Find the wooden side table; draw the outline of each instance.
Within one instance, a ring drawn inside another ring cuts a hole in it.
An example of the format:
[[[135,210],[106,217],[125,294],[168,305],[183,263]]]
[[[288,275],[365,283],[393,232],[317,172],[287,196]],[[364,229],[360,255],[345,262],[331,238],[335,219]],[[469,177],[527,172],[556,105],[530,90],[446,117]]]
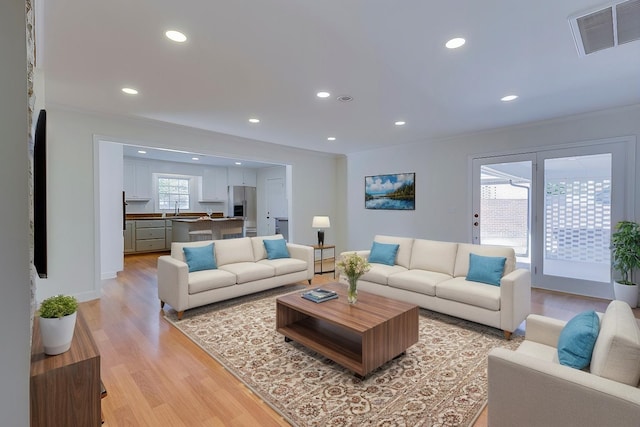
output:
[[[315,274],[334,273],[334,280],[336,275],[335,266],[335,245],[311,245],[314,249],[314,272]],[[330,249],[333,251],[334,268],[330,270],[323,270],[324,251]],[[315,266],[316,258],[315,256],[316,250],[320,250],[320,271],[315,271]]]

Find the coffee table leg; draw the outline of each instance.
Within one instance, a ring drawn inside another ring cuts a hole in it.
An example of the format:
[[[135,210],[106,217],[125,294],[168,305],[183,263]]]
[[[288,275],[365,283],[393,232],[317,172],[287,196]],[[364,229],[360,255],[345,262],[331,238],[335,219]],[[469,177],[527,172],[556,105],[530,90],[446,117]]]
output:
[[[284,339],[285,342],[290,342],[293,340],[285,336]]]

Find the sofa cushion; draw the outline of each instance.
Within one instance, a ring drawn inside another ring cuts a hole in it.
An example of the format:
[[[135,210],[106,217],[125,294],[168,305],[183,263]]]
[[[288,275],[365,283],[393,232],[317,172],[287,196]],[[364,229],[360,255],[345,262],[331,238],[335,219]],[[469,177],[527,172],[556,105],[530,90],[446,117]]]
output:
[[[518,347],[516,351],[519,353],[533,357],[537,359],[553,363],[558,364],[558,352],[556,347],[551,346],[528,340],[524,340]]]
[[[203,270],[216,269],[217,267],[214,252],[214,243],[207,244],[209,245],[194,247],[184,247],[183,249],[185,256],[185,260],[188,266],[189,273]]]
[[[467,275],[469,267],[469,254],[473,253],[478,255],[496,257],[506,257],[503,276],[508,274],[515,270],[515,252],[513,248],[490,245],[478,245],[463,243],[459,243],[456,258],[454,272],[454,277],[464,277]]]
[[[412,269],[410,270],[393,274],[388,277],[388,285],[395,288],[411,291],[426,295],[435,296],[436,290],[436,284],[445,280],[450,280],[452,276],[441,273],[416,269]]]
[[[407,271],[407,269],[403,267],[398,265],[390,266],[383,264],[371,263],[371,269],[359,278],[362,280],[367,281],[383,285],[387,285],[389,276],[398,273]]]
[[[410,265],[411,256],[414,239],[412,238],[389,236],[379,235],[374,237],[374,241],[381,243],[398,244],[399,246],[396,256],[396,264],[408,269]]]
[[[415,239],[413,244],[410,263],[410,269],[418,269],[442,273],[453,276],[455,262],[458,244],[456,243],[419,239]]]
[[[192,295],[205,291],[224,287],[234,285],[236,284],[236,277],[234,274],[221,270],[217,269],[215,270],[204,270],[190,273],[188,277],[188,293]]]
[[[263,259],[267,259],[267,252],[264,244],[264,240],[274,240],[285,239],[281,234],[275,234],[277,235],[251,237],[252,247],[253,247],[254,261],[259,261]]]
[[[397,252],[400,244],[389,244],[381,243],[374,241],[372,245],[368,259],[369,263],[376,263],[383,264],[391,266],[395,265],[395,261]]]
[[[307,269],[307,263],[301,260],[293,258],[281,258],[271,260],[267,259],[259,261],[258,260],[258,264],[263,264],[272,267],[275,271],[275,275],[277,276],[303,271]]]
[[[206,246],[212,243],[214,241],[209,240],[205,241],[183,242],[172,242],[171,247],[171,257],[175,259],[179,260],[183,262],[187,262],[186,261],[184,250],[185,247],[199,247]]]
[[[274,277],[275,275],[275,268],[269,265],[266,265],[262,263],[258,263],[251,261],[253,262],[242,262],[227,264],[218,267],[221,269],[236,275],[236,283],[240,284],[267,278]]]
[[[608,306],[601,320],[600,332],[595,344],[592,356],[590,370],[593,374],[629,385],[637,386],[640,379],[640,330],[629,305],[625,302],[614,300]]]
[[[284,239],[265,239],[263,241],[265,248],[267,252],[267,259],[271,260],[283,258],[289,258],[290,256]]]
[[[214,249],[217,263],[219,268],[224,265],[229,264],[245,262],[254,262],[253,248],[250,238],[246,237],[244,238],[235,238],[215,241],[215,245]]]
[[[469,263],[469,269],[465,280],[484,283],[496,286],[500,286],[500,280],[503,274],[506,257],[492,257],[477,255],[471,252]]]
[[[558,358],[560,364],[578,369],[584,369],[590,364],[592,353],[599,331],[599,319],[595,311],[589,310],[578,314],[568,321],[562,330],[559,337],[557,346]]]
[[[483,308],[490,310],[496,311],[500,310],[500,287],[493,286],[481,283],[468,281],[463,277],[459,277],[441,282],[436,285],[436,296],[440,298],[451,300],[466,304]]]

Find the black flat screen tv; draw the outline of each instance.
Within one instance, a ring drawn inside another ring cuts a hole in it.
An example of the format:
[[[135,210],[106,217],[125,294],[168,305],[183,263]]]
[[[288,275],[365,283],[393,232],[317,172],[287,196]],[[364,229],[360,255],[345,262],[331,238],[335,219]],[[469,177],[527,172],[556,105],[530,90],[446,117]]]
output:
[[[34,134],[33,184],[34,227],[34,265],[38,275],[41,278],[47,278],[47,216],[46,149],[46,112],[43,108],[39,113]]]

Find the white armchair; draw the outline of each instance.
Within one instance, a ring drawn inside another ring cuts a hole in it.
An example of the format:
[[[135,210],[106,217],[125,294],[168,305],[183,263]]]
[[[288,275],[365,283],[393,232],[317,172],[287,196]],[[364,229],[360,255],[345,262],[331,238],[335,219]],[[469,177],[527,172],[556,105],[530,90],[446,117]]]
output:
[[[620,301],[612,301],[604,314],[600,314],[600,330],[593,352],[589,369],[580,370],[559,364],[556,345],[561,332],[566,322],[538,315],[529,315],[527,319],[525,340],[516,351],[499,348],[492,350],[488,357],[488,427],[531,427],[640,426],[640,390],[637,386],[640,375],[640,324],[627,304]]]

